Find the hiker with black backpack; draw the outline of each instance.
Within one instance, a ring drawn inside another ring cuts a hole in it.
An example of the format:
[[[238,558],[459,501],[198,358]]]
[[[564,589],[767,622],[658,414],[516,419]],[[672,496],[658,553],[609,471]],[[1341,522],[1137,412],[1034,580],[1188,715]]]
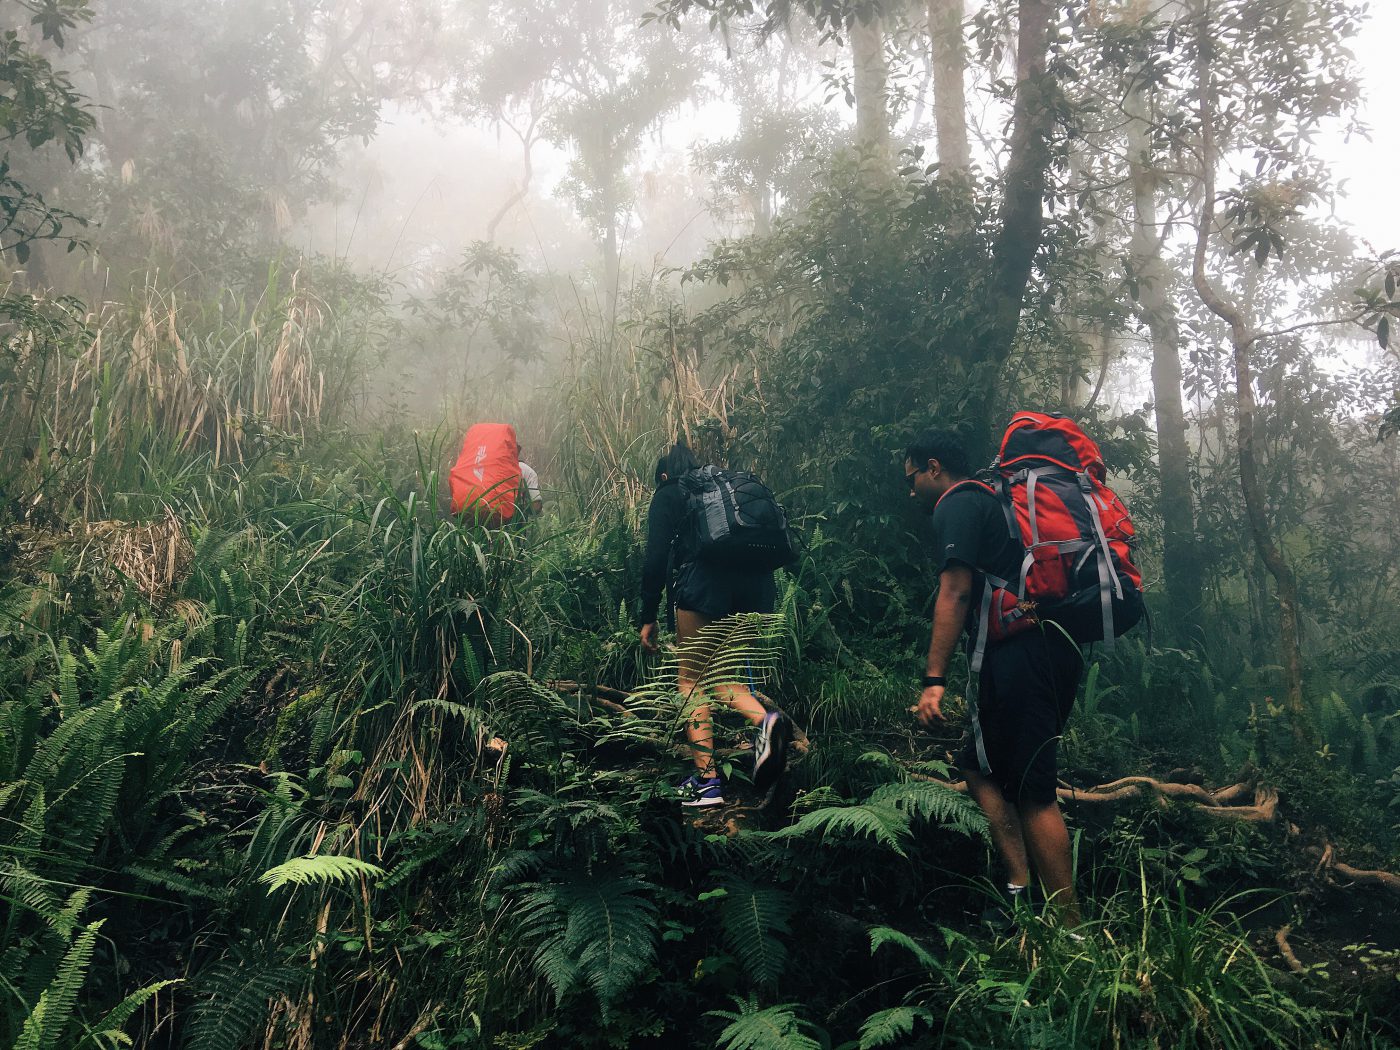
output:
[[[992,469],[974,479],[962,439],[948,430],[929,430],[908,445],[904,467],[911,497],[931,515],[939,582],[921,697],[912,710],[925,727],[941,720],[949,664],[959,637],[965,633],[975,690],[969,690],[971,741],[955,758],[972,795],[988,819],[993,842],[1005,868],[1008,902],[1012,909],[1025,900],[1032,864],[1046,894],[1067,924],[1078,925],[1080,916],[1073,884],[1069,836],[1057,802],[1057,746],[1075,699],[1083,664],[1080,643],[1102,640],[1108,644],[1141,617],[1140,576],[1130,560],[1133,528],[1121,500],[1104,484],[1105,468],[1097,446],[1069,419],[1038,413],[1020,413],[1012,420]]]
[[[768,711],[744,682],[707,683],[708,699],[695,695],[704,660],[694,644],[703,628],[732,614],[773,611],[777,599],[773,569],[792,560],[793,552],[784,514],[766,487],[753,475],[700,466],[687,445],[677,442],[656,464],[654,494],[649,508],[639,621],[641,642],[646,652],[657,653],[657,615],[663,587],[669,588],[679,652],[678,689],[691,707],[686,730],[696,771],[679,786],[683,807],[707,807],[723,804],[724,781],[715,765],[712,717],[707,699],[718,700],[743,715],[755,728],[753,780],[760,792],[771,786],[783,772],[791,725],[780,711]]]

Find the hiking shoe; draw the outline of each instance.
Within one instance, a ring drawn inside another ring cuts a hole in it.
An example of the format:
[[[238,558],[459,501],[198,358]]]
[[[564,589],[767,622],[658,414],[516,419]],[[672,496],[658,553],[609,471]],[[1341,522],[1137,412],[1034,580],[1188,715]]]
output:
[[[1030,895],[1031,891],[1028,887],[1016,893],[1012,893],[1008,890],[998,894],[983,910],[979,920],[980,924],[994,933],[1004,935],[1009,933],[1018,926],[1018,918],[1024,921],[1035,915],[1035,905]]]
[[[689,776],[678,788],[682,807],[699,808],[724,804],[722,778],[718,776],[703,778],[698,775]]]
[[[765,792],[780,778],[785,769],[787,745],[791,737],[791,724],[786,715],[779,711],[766,713],[759,725],[754,748],[753,782],[758,791]]]

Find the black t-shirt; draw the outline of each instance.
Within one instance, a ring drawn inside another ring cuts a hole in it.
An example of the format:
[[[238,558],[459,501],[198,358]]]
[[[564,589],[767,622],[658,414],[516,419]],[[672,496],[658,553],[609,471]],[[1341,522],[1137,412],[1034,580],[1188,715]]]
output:
[[[1013,538],[1001,501],[984,487],[968,484],[948,493],[939,501],[932,518],[934,553],[939,575],[951,564],[961,564],[973,570],[973,585],[966,627],[970,636],[975,635],[979,620],[986,572],[1015,584],[1018,580],[1024,552],[1018,535]]]

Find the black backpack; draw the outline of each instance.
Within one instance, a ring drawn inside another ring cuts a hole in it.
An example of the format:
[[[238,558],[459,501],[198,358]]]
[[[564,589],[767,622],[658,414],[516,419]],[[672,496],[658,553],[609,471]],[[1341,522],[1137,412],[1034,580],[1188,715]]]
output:
[[[792,564],[797,558],[797,550],[783,509],[770,489],[753,473],[725,470],[712,465],[687,471],[677,479],[688,500],[687,519],[680,545],[683,558],[713,562],[732,567],[769,571]]]

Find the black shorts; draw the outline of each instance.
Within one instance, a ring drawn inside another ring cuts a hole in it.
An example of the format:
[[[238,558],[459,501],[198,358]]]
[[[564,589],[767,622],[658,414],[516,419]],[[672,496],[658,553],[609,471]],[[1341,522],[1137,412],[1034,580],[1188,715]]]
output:
[[[700,561],[684,563],[678,570],[670,593],[676,608],[697,613],[709,619],[718,619],[730,614],[746,612],[773,612],[776,602],[776,588],[772,572],[730,568]]]
[[[1057,746],[1076,696],[1083,660],[1078,646],[1052,627],[1030,630],[987,648],[979,682],[973,738],[956,756],[956,765],[967,771],[983,769],[976,745],[979,730],[991,779],[1000,786],[1005,800],[1014,804],[1024,802],[1043,804],[1055,801],[1057,782]]]

